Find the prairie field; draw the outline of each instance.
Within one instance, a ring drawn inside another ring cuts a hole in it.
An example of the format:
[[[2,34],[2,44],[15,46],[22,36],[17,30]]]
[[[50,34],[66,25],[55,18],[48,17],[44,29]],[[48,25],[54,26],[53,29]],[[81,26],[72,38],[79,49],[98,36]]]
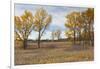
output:
[[[64,42],[41,42],[41,48],[37,48],[37,43],[28,43],[28,48],[24,50],[23,48],[15,48],[15,60],[14,58],[15,62],[15,65],[24,65],[29,64],[27,65],[32,64],[42,64],[57,63],[72,62],[87,61],[93,61],[94,59],[94,47],[92,46],[85,45],[84,47],[80,45],[73,45],[72,42],[66,42],[62,41]]]
[[[15,4],[14,11],[15,9],[14,20],[14,42],[14,64],[17,65],[25,65],[36,64],[40,64],[59,63],[74,62],[87,61],[93,61],[94,59],[94,8],[84,7],[80,7],[56,6],[38,5],[33,5],[29,4],[25,5],[26,4]]]

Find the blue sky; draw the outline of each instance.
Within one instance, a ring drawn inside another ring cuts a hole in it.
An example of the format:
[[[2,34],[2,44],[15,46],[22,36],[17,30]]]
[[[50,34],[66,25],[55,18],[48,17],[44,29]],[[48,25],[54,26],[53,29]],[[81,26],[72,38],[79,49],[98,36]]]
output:
[[[33,14],[34,15],[37,9],[41,7],[43,7],[51,16],[52,14],[52,23],[51,21],[50,25],[42,37],[42,39],[51,39],[51,33],[53,30],[60,29],[62,31],[61,38],[66,38],[65,34],[64,33],[65,29],[66,31],[67,29],[64,25],[66,20],[65,17],[66,15],[74,11],[80,11],[81,12],[86,10],[88,8],[79,7],[75,7],[61,6],[50,6],[40,5],[26,4],[17,4],[16,2],[15,7],[15,16],[19,16],[23,14],[25,10],[28,10],[32,12]],[[39,32],[32,31],[32,32],[29,37],[29,39],[37,39],[38,35],[37,37],[38,33]]]

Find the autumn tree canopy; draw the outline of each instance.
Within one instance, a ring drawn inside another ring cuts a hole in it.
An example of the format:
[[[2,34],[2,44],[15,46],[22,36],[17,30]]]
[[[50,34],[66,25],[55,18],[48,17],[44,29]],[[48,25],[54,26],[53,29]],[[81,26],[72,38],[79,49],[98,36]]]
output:
[[[91,43],[94,43],[92,42],[94,37],[93,35],[93,31],[94,17],[94,9],[93,8],[89,8],[85,11],[81,12],[73,12],[67,15],[66,17],[66,21],[65,25],[68,29],[68,31],[73,31],[72,35],[73,33],[74,44],[76,39],[76,41],[79,40],[83,40],[83,38],[86,42],[86,40],[90,40]],[[68,35],[68,38],[69,36],[68,33],[70,32],[65,33]]]

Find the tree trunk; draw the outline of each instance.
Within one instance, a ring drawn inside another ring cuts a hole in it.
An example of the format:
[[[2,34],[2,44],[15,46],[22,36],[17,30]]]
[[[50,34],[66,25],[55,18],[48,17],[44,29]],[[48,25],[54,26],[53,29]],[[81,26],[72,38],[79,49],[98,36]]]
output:
[[[94,33],[93,31],[91,38],[92,36],[92,46],[94,46]]]
[[[81,45],[81,31],[79,31],[79,39],[78,37],[79,41],[79,45]]]
[[[39,30],[38,39],[38,48],[40,48],[40,32]]]
[[[88,42],[91,47],[91,38],[90,29],[90,25],[89,23],[89,27],[88,31],[89,35]]]
[[[27,47],[27,39],[24,39],[23,44],[25,50]]]
[[[88,28],[88,25],[86,24],[84,28],[84,32],[83,43],[83,45],[84,49],[87,44],[87,37],[88,39],[87,35],[88,31],[87,32]]]
[[[75,46],[75,29],[74,31],[74,40],[73,41]]]

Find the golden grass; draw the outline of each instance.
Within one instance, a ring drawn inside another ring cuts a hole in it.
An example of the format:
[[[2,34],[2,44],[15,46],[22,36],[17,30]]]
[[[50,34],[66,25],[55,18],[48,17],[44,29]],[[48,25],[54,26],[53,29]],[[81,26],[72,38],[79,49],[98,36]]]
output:
[[[16,65],[31,64],[41,64],[54,63],[58,63],[69,62],[84,61],[90,61],[94,59],[94,54],[93,47],[91,47],[91,46],[85,49],[84,49],[79,46],[79,49],[76,49],[76,48],[72,46],[68,46],[65,44],[66,45],[62,44],[62,46],[60,43],[61,47],[55,47],[52,48],[47,46],[47,47],[40,48],[38,49],[39,48],[33,49],[28,49],[24,50],[24,49],[15,48],[15,63]],[[56,46],[56,44],[54,45]]]

